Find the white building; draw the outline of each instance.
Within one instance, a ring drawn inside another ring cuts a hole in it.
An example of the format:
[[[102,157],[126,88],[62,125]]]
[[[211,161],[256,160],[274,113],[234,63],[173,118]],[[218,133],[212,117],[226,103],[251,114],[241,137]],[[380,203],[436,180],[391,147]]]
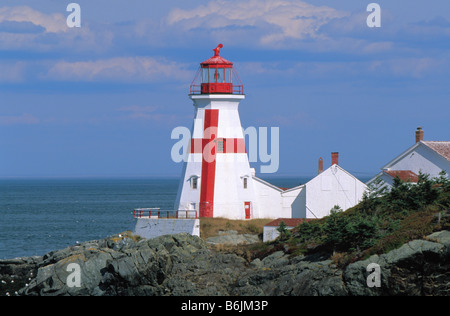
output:
[[[284,190],[276,187],[254,176],[257,197],[261,214],[266,216],[260,216],[263,218],[320,218],[327,216],[332,208],[338,204],[344,211],[352,207],[359,203],[366,189],[366,185],[354,176],[338,165],[338,153],[333,153],[332,164],[329,168],[323,171],[319,167],[319,174],[305,184],[292,188]],[[272,210],[279,209],[278,215]]]
[[[447,176],[450,174],[450,141],[423,141],[423,131],[421,127],[418,127],[415,133],[416,143],[382,167],[382,171],[366,184],[372,184],[378,177],[383,181],[385,185],[392,186],[394,178],[398,177],[402,180],[408,182],[417,182],[419,173],[427,174],[433,177],[437,177],[442,170],[446,172]]]

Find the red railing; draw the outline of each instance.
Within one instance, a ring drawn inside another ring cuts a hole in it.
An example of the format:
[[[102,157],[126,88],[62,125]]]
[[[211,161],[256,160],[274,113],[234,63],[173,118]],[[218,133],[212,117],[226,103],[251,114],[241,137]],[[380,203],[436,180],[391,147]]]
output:
[[[133,211],[134,218],[165,218],[188,219],[194,219],[198,218],[196,210],[177,210],[179,211],[171,210],[160,210],[160,208],[138,208]]]
[[[196,95],[198,94],[202,94],[202,91],[201,84],[194,84],[190,85],[190,94]],[[233,85],[232,88],[232,94],[244,94],[244,89],[243,85]]]

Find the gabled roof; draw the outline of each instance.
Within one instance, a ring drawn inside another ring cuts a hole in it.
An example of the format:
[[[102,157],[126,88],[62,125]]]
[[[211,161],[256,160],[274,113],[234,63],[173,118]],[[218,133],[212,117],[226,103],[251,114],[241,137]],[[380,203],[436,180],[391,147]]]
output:
[[[450,161],[450,141],[419,141],[412,146],[396,157],[380,169],[388,169],[393,165],[420,146],[425,146],[446,160]]]
[[[364,183],[352,174],[343,168],[339,165],[338,164],[334,164],[323,171],[319,174],[314,177],[307,182],[307,183],[299,185],[295,187],[291,188],[279,188],[283,190],[283,193],[287,193],[298,189],[302,189],[304,187],[308,186],[308,182],[309,183],[321,175],[327,172],[332,168],[335,168],[340,170],[349,176],[353,178],[357,181],[361,183],[363,185],[367,185]]]
[[[284,190],[274,185],[269,183],[270,182],[265,181],[260,178],[255,176],[256,175],[252,175],[252,178],[257,181],[267,186],[268,187],[269,187],[276,190],[276,191],[283,192]]]
[[[402,159],[407,155],[409,154],[419,146],[422,144],[422,141],[419,141],[412,146],[410,147],[385,165],[381,168],[382,170],[390,168],[390,166],[394,165],[397,162]]]
[[[305,186],[305,184],[303,184],[290,188],[280,188],[284,191],[281,193],[288,193],[299,189],[303,189]]]
[[[421,141],[422,143],[443,157],[449,161],[450,161],[450,141]]]
[[[365,185],[364,183],[352,174],[343,168],[339,165],[337,164],[333,164],[333,165],[329,167],[317,175],[306,183],[305,185],[308,185],[308,183],[314,180],[314,179],[327,172],[332,168],[336,168],[340,170],[349,176],[353,178],[362,184]]]
[[[399,177],[400,179],[401,180],[405,182],[412,182],[417,183],[418,181],[418,175],[413,172],[409,170],[383,170],[384,173],[392,177],[393,178]]]
[[[291,188],[279,187],[278,187],[263,180],[253,175],[252,176],[253,179],[273,189],[274,189],[283,194],[286,194],[293,191],[305,188],[308,184],[308,183],[312,181],[322,174],[329,171],[331,168],[335,168],[340,170],[360,183],[365,186],[366,184],[364,183],[352,174],[337,164],[334,164],[313,178],[309,180],[306,184],[302,184]]]

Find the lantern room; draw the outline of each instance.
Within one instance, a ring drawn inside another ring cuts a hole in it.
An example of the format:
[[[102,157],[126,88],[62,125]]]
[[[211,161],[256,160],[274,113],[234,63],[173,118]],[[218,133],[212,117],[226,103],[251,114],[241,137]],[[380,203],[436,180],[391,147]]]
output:
[[[214,50],[214,56],[205,61],[200,64],[200,68],[197,73],[191,85],[190,90],[190,94],[243,94],[243,85],[233,67],[233,63],[218,55],[223,45],[219,44]]]

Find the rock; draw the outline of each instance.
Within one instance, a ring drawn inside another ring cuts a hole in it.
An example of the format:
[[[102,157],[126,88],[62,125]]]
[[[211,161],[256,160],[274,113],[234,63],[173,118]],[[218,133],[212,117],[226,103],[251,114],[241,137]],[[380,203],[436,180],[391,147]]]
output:
[[[230,230],[226,231],[219,231],[219,235],[217,236],[210,237],[206,239],[207,243],[212,244],[223,244],[230,245],[249,244],[256,243],[260,241],[258,235],[248,234],[238,234],[238,232],[234,230]]]
[[[254,259],[251,263],[250,261],[250,266],[254,268],[262,268],[263,266],[263,265],[262,261],[258,258]]]
[[[450,232],[444,231],[427,236],[427,240],[414,240],[405,244],[399,248],[378,256],[373,256],[366,260],[351,264],[345,269],[344,278],[349,294],[354,295],[443,295],[450,295],[450,288],[448,285],[450,281],[450,253],[449,240]],[[380,266],[381,278],[381,287],[367,287],[367,277],[373,271],[367,272],[367,266],[372,263],[376,263]],[[429,240],[435,240],[435,242],[427,241]],[[439,242],[442,238],[443,243]]]
[[[120,295],[187,295],[192,296],[233,295],[309,295],[327,296],[346,295],[449,295],[450,269],[450,232],[445,231],[432,234],[423,240],[414,240],[391,252],[350,264],[344,270],[340,269],[331,261],[319,255],[292,257],[281,250],[262,258],[255,259],[249,263],[239,255],[212,251],[204,240],[187,234],[168,235],[148,240],[137,241],[127,236],[120,237],[115,236],[96,241],[91,241],[49,253],[41,257],[19,258],[0,261],[0,295],[29,295],[34,296],[69,295],[93,295],[97,296]],[[367,287],[367,266],[371,263],[379,264],[381,274],[381,287]],[[66,268],[74,263],[80,266],[81,286],[70,286],[67,281],[72,272]],[[238,236],[234,232],[219,237]]]
[[[37,256],[33,257],[16,258],[14,259],[0,260],[0,296],[10,295],[14,295],[22,288],[29,284],[36,276],[39,264],[41,264],[44,258]]]
[[[450,247],[450,231],[439,231],[441,232],[436,232],[426,237],[431,241],[433,241],[441,244],[447,247]]]
[[[283,251],[276,251],[263,259],[262,262],[263,266],[269,268],[274,268],[283,266],[288,264],[289,262],[288,258],[287,257]]]
[[[262,260],[263,265],[253,265],[254,269],[240,278],[236,284],[234,295],[263,295],[268,296],[293,295],[297,296],[301,295],[308,296],[343,295],[348,294],[342,281],[342,272],[335,267],[331,267],[331,261],[314,262],[310,262],[303,258],[303,260],[289,260],[287,256],[282,252],[278,251],[267,257]]]
[[[238,235],[238,231],[234,230],[229,230],[225,231],[219,231],[218,234],[219,236],[234,235]]]

